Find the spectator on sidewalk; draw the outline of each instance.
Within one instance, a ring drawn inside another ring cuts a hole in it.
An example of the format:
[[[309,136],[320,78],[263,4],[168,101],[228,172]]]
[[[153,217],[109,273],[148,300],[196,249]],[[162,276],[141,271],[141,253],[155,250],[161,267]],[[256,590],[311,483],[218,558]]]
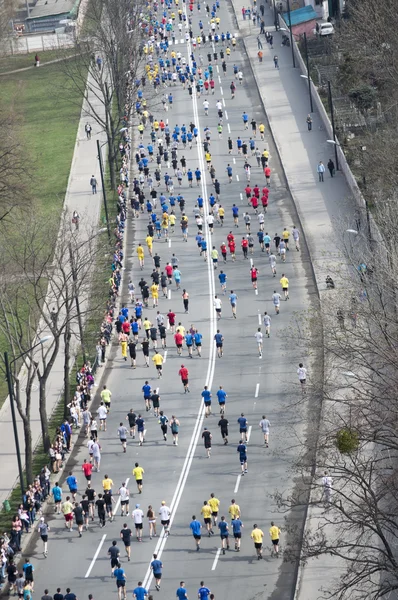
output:
[[[279,69],[279,65],[278,62],[279,60],[277,55],[275,55],[273,59],[274,61],[274,65],[276,69]]]
[[[306,119],[308,130],[309,131],[313,130],[312,129],[312,119],[309,113]]]
[[[85,128],[86,136],[89,141],[91,138],[92,127],[91,126],[89,123],[86,123]]]
[[[324,182],[324,179],[325,167],[322,161],[319,161],[319,163],[317,167],[317,170],[319,178],[319,182]]]
[[[90,180],[90,184],[92,188],[92,194],[96,194],[97,192],[97,181],[94,175],[93,174]]]
[[[257,36],[258,49],[260,50],[263,49],[263,46],[259,36]]]
[[[329,159],[328,163],[327,164],[328,169],[330,173],[331,178],[332,177],[334,176],[335,168],[334,161],[333,163],[332,159]]]

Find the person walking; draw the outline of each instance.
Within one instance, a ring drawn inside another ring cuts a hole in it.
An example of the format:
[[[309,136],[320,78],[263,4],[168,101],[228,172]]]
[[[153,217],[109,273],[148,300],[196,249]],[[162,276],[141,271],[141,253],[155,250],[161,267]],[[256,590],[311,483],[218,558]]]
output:
[[[312,119],[310,114],[309,113],[306,119],[307,127],[308,127],[308,131],[311,131],[312,129]]]
[[[324,179],[325,167],[322,161],[319,161],[318,166],[317,164],[317,169],[319,180],[319,182],[324,182]]]
[[[259,423],[259,427],[260,427],[263,433],[264,437],[264,443],[266,448],[270,447],[269,446],[269,439],[270,421],[266,418],[265,414],[264,416],[263,414],[262,419]]]
[[[275,68],[278,69],[279,69],[279,60],[277,55],[274,55],[273,59]]]
[[[335,166],[333,161],[331,160],[333,159],[329,159],[328,163],[327,164],[328,169],[330,173],[330,176],[333,177],[335,172]]]
[[[97,192],[97,181],[94,175],[92,175],[92,177],[90,179],[90,183],[92,190],[92,194],[96,194]]]
[[[41,517],[39,522],[38,531],[40,535],[43,542],[43,554],[45,558],[47,558],[48,552],[48,531],[50,531],[50,528],[48,524],[45,520],[45,517]]]

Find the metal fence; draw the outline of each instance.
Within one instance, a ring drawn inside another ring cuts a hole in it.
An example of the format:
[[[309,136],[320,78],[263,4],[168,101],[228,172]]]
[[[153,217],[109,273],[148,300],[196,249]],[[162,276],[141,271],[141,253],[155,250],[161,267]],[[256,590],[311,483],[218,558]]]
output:
[[[25,54],[36,52],[40,52],[48,50],[54,50],[62,48],[68,48],[73,47],[75,42],[73,33],[50,33],[52,34],[32,35],[23,36],[16,38],[11,38],[3,41],[0,45],[0,53],[4,55]]]

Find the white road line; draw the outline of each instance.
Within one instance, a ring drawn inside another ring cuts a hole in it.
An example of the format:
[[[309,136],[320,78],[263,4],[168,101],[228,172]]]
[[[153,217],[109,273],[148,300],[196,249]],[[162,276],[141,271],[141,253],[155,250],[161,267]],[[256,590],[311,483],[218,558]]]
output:
[[[216,568],[219,557],[221,553],[221,548],[218,548],[216,554],[215,558],[214,559],[212,567],[212,571],[214,571]]]
[[[255,394],[255,398],[258,398],[260,385],[258,382],[256,385]]]
[[[167,350],[165,350],[164,355],[163,365],[164,363],[165,365],[167,358]]]
[[[220,87],[220,92],[223,97],[223,90],[221,86]],[[225,102],[224,105],[225,107]],[[224,98],[223,99],[224,101]]]
[[[219,67],[220,66],[216,65],[217,73],[219,73]]]
[[[233,164],[236,164],[236,160],[234,156],[233,159]],[[241,194],[240,194],[241,196],[243,195]]]
[[[239,176],[240,175],[236,174],[236,180],[239,181]]]
[[[169,330],[170,330],[170,325],[169,321],[167,321],[167,325],[166,329]]]
[[[227,122],[228,132],[231,133],[231,130],[229,122],[228,124]]]
[[[226,106],[225,99],[223,96],[222,100],[224,108]]]
[[[85,575],[85,579],[89,577],[96,560],[97,559],[105,540],[108,534],[104,534],[102,537],[97,549],[92,560],[88,569]]]
[[[118,515],[117,514],[121,501],[121,496],[119,495],[118,499],[115,506],[113,513],[114,515]],[[126,478],[125,483],[125,487],[127,488],[129,481],[130,478]]]
[[[228,119],[228,115],[226,110],[225,112],[225,117],[227,121]]]
[[[249,426],[247,437],[247,442],[251,441],[250,440],[250,438],[252,430],[252,426]]]
[[[254,259],[250,258],[250,264],[252,268],[253,266],[253,260]]]
[[[241,474],[239,475],[238,475],[236,484],[234,489],[234,493],[235,495],[238,491],[241,478]]]
[[[242,202],[243,200],[243,195],[244,194],[240,193],[240,198]]]
[[[168,242],[168,247],[171,248],[171,239],[169,239]]]
[[[171,289],[168,289],[168,298],[170,301],[171,297]]]
[[[262,314],[258,313],[258,320],[260,327],[261,325],[261,315]]]
[[[190,442],[181,472],[170,506],[171,513],[170,522],[171,529],[184,490],[198,443],[204,419],[204,406],[201,402],[197,416]],[[209,308],[210,320],[209,353],[208,366],[205,384],[211,389],[214,377],[216,359],[214,337],[216,330],[216,316],[213,307],[213,300],[215,292],[214,270],[210,260],[207,264],[209,288]],[[201,139],[201,128],[199,127],[198,141],[197,148],[198,153],[199,167],[204,174],[206,171],[203,154],[201,150],[202,146]],[[164,532],[162,532],[156,545],[155,552],[160,560],[168,538],[164,536]],[[208,217],[208,196],[205,178],[201,179],[202,196],[204,199],[204,216]],[[153,574],[149,563],[143,582],[144,588],[149,589],[153,578]],[[198,106],[196,94],[192,98],[194,118],[194,122],[200,123],[198,111]],[[210,247],[211,242],[209,228],[205,218],[204,227],[205,236],[207,241],[207,246]],[[189,66],[192,68],[191,49],[190,39],[187,44]],[[185,15],[187,15],[186,6],[184,3],[183,8]]]
[[[218,78],[220,84],[221,82],[221,78],[218,74]]]
[[[258,290],[256,287],[255,291],[255,295],[258,295]]]

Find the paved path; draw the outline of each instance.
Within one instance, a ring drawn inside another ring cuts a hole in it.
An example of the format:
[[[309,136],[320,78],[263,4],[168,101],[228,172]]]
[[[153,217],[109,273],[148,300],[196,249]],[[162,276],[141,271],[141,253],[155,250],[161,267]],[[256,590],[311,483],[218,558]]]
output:
[[[34,64],[30,66],[17,69],[0,73],[0,77],[12,74],[18,73],[37,68]],[[51,60],[51,61],[44,62],[40,61],[40,66],[39,68],[50,65],[54,63],[60,62],[66,60],[68,60],[77,56],[76,54],[72,54],[71,56]]]
[[[298,391],[296,370],[302,351],[283,335],[295,312],[304,310],[318,301],[307,249],[303,239],[302,252],[290,251],[285,266],[278,261],[278,276],[274,280],[265,254],[261,253],[256,240],[253,259],[260,272],[258,296],[251,286],[249,273],[250,261],[243,258],[239,243],[244,231],[242,215],[247,206],[243,191],[246,184],[242,156],[227,153],[227,139],[248,138],[250,134],[243,129],[242,114],[245,109],[260,123],[266,117],[245,53],[238,49],[228,60],[228,78],[215,71],[216,93],[208,97],[211,105],[208,118],[203,114],[203,98],[192,101],[180,87],[173,88],[174,106],[166,115],[171,125],[196,122],[202,134],[206,125],[212,129],[211,153],[221,185],[221,202],[226,211],[225,228],[215,227],[214,240],[217,249],[231,229],[237,238],[237,260],[220,266],[228,275],[228,290],[234,289],[238,295],[238,319],[232,318],[227,297],[223,297],[223,317],[217,324],[211,300],[220,290],[216,272],[199,255],[194,237],[193,206],[199,192],[207,198],[211,191],[210,180],[206,172],[206,186],[189,188],[185,177],[182,188],[190,221],[188,244],[182,241],[178,226],[170,244],[155,240],[154,247],[164,266],[174,252],[178,256],[183,285],[190,294],[189,316],[183,313],[181,293],[172,286],[169,300],[160,298],[160,310],[164,314],[173,309],[186,328],[193,323],[203,335],[203,357],[190,360],[184,347],[182,359],[177,356],[172,334],[168,333],[167,354],[163,377],[159,382],[152,364],[146,369],[139,350],[136,371],[121,359],[119,348],[115,349],[106,370],[106,382],[112,393],[113,406],[108,419],[108,431],[100,436],[102,455],[101,474],[93,474],[93,488],[100,493],[103,474],[107,473],[114,480],[114,493],[124,480],[130,478],[131,508],[139,502],[145,513],[149,503],[157,511],[163,499],[174,509],[171,537],[149,540],[146,519],[143,544],[132,541],[132,562],[127,564],[122,551],[122,562],[127,574],[127,588],[129,595],[139,579],[148,580],[146,576],[152,553],[159,549],[165,566],[160,597],[173,598],[180,579],[185,579],[190,599],[195,597],[201,578],[214,591],[216,598],[253,598],[265,595],[281,600],[292,595],[296,578],[293,565],[271,558],[268,531],[272,518],[283,526],[283,519],[270,495],[278,488],[291,489],[292,483],[288,469],[295,452],[291,439],[295,428],[302,430],[295,411],[286,409]],[[119,512],[115,521],[100,529],[96,519],[82,539],[66,531],[59,517],[52,519],[49,559],[41,560],[39,542],[31,552],[36,566],[36,589],[70,586],[79,598],[93,592],[97,600],[104,600],[116,594],[116,586],[110,575],[107,551],[113,539],[117,540],[124,520],[133,530],[131,516],[122,520]],[[220,514],[227,515],[232,497],[241,505],[244,528],[241,552],[220,556],[218,534],[210,539],[203,536],[201,553],[197,553],[188,527],[193,513],[199,517],[202,504],[213,491],[221,500]],[[270,150],[273,173],[266,228],[272,236],[297,222],[298,216],[291,199],[272,139],[267,131],[266,140],[257,144]],[[159,387],[161,406],[169,418],[175,413],[181,422],[179,447],[163,441],[157,419],[145,412],[141,389],[147,378],[154,388]],[[142,274],[148,281],[154,265],[146,253],[145,271],[139,272],[135,251],[137,243],[145,239],[147,216],[133,220],[130,215],[126,277],[131,274],[136,284]],[[116,429],[132,407],[143,413],[147,421],[147,440],[142,448],[136,440],[128,439],[127,455],[122,455]],[[241,479],[236,447],[239,440],[237,419],[242,411],[246,414],[252,427],[249,449],[249,473]],[[220,384],[228,391],[227,416],[230,422],[230,445],[223,446],[218,428],[218,409],[215,394]],[[272,315],[272,339],[266,339],[263,358],[259,359],[254,337],[261,315],[266,310]],[[275,316],[270,299],[274,289],[280,290],[279,279],[283,271],[291,281],[291,300],[283,303],[280,316]],[[265,533],[264,562],[256,561],[250,532],[254,523],[258,523]],[[242,66],[245,82],[232,101],[229,91],[233,62]],[[79,491],[84,492],[85,483],[79,468],[88,450],[76,447],[70,463],[79,481]],[[206,383],[212,388],[214,415],[204,420],[200,393]],[[139,461],[145,470],[143,494],[138,496],[131,472],[135,461]],[[225,99],[224,139],[217,140],[216,100]],[[265,450],[258,424],[264,413],[272,423],[270,448]],[[195,148],[181,151],[191,168],[203,167],[203,151]],[[212,458],[206,459],[200,434],[204,425],[214,434]],[[217,326],[225,337],[224,358],[215,359],[213,337]],[[190,394],[184,395],[178,372],[182,363],[190,369]],[[252,183],[264,184],[264,176],[253,157]],[[240,207],[240,228],[233,229],[231,206],[234,202]],[[233,30],[230,13],[223,7],[221,11],[223,28]],[[233,182],[229,185],[225,169],[228,162],[233,166]],[[157,311],[151,307],[143,313],[154,322]],[[256,218],[252,210],[253,230],[256,236]],[[184,44],[177,47],[187,56],[187,50]]]
[[[71,214],[76,208],[81,216],[79,239],[83,242],[92,232],[85,227],[86,223],[95,224],[99,221],[101,198],[100,190],[96,195],[92,195],[89,180],[93,173],[100,182],[96,143],[97,138],[103,142],[105,138],[94,121],[86,116],[83,109],[79,124],[78,131],[64,206],[65,211]],[[0,460],[2,475],[0,493],[0,504],[9,495],[17,480],[17,466],[9,400],[7,399],[0,412]],[[47,392],[47,415],[51,414],[61,395],[63,382],[63,339],[62,337],[59,353],[48,381]],[[31,425],[33,447],[41,440],[41,431],[39,413],[38,387],[35,385],[32,397]],[[91,140],[87,140],[84,128],[86,121],[90,121],[93,129]],[[22,425],[19,423],[19,436],[22,454],[24,449]],[[71,338],[72,345],[76,348],[76,338]],[[42,336],[47,335],[43,331]]]

